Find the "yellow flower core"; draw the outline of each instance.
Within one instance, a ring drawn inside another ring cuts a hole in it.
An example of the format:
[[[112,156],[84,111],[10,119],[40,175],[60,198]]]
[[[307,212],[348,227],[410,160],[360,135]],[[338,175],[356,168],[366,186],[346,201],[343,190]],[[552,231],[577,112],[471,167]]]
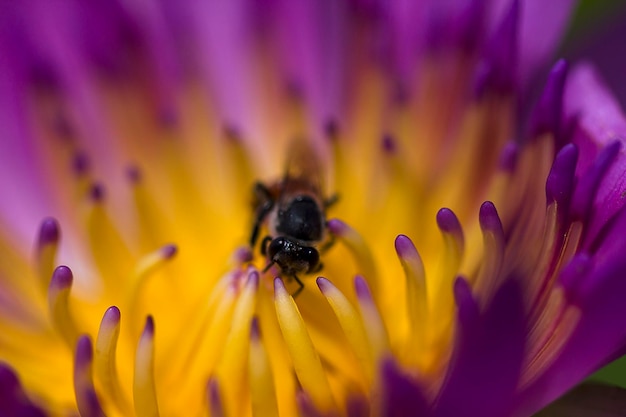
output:
[[[46,211],[60,223],[62,237],[39,245],[33,262],[28,245],[16,246],[3,234],[1,269],[7,290],[20,306],[0,315],[0,353],[16,370],[29,393],[55,415],[65,415],[77,405],[86,414],[94,388],[105,415],[172,416],[249,416],[296,416],[304,403],[343,416],[349,401],[362,398],[375,410],[380,396],[379,360],[391,356],[434,396],[448,364],[455,324],[454,280],[461,275],[468,280],[481,307],[487,304],[507,271],[525,271],[527,299],[550,304],[531,333],[523,383],[528,382],[558,349],[538,349],[565,339],[576,312],[557,329],[550,327],[564,302],[558,291],[541,291],[546,268],[557,222],[555,204],[546,206],[544,184],[554,156],[552,137],[539,137],[519,148],[515,165],[500,164],[505,142],[512,137],[513,102],[509,96],[492,93],[470,100],[457,93],[460,85],[470,85],[459,61],[457,74],[443,74],[437,65],[425,64],[418,83],[424,87],[406,103],[392,102],[385,76],[374,69],[360,73],[348,112],[328,138],[319,139],[305,102],[283,93],[281,81],[269,71],[260,73],[259,91],[251,92],[261,121],[253,137],[227,132],[196,83],[187,85],[179,95],[180,119],[168,127],[155,119],[150,98],[143,84],[105,81],[93,75],[91,92],[101,132],[89,131],[77,104],[55,92],[39,91],[33,95],[33,127],[51,197]],[[251,263],[245,257],[254,214],[249,203],[254,180],[269,182],[281,178],[287,145],[293,137],[310,137],[321,156],[328,196],[336,192],[340,199],[328,210],[329,228],[338,241],[323,257],[323,278],[304,276],[305,290],[293,300],[296,283],[262,271],[267,261],[254,249]],[[493,201],[508,237],[506,247],[501,229],[479,224],[479,208],[485,200]],[[581,235],[574,224],[562,255],[562,264],[571,257]],[[438,228],[436,217],[442,206],[453,211],[443,211],[452,227]],[[51,281],[56,265],[68,265],[72,271],[57,269]],[[59,119],[73,129],[58,129]]]

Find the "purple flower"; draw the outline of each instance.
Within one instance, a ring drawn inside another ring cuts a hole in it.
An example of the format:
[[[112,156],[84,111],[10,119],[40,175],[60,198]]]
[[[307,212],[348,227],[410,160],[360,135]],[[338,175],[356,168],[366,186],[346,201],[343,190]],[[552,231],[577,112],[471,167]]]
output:
[[[621,146],[626,123],[621,111],[590,65],[557,61],[545,77],[574,1],[452,1],[304,0],[126,1],[31,0],[0,5],[0,121],[3,128],[0,175],[0,416],[80,415],[343,416],[497,417],[566,416],[574,410],[601,413],[625,409],[622,391],[584,385],[556,401],[591,373],[623,353],[626,345],[625,307],[626,158]],[[541,82],[545,86],[536,101],[531,90]]]

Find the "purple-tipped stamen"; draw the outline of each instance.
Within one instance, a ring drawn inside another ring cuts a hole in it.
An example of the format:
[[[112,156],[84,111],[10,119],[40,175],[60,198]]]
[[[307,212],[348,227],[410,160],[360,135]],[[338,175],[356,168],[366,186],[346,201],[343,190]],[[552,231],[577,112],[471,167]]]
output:
[[[51,289],[59,290],[71,287],[73,282],[73,276],[72,272],[69,267],[65,266],[59,266],[54,270],[52,278],[50,284]]]
[[[101,406],[93,385],[91,369],[93,360],[93,348],[91,340],[88,335],[82,335],[78,340],[76,346],[74,368],[74,387],[78,409],[82,417],[104,417],[104,413]]]
[[[253,260],[254,256],[252,251],[249,246],[241,246],[236,249],[232,257],[233,261],[238,265],[242,265]]]
[[[210,378],[207,387],[207,394],[210,406],[211,416],[220,417],[224,417],[224,410],[221,398],[220,390],[218,381],[214,378]]]
[[[250,336],[252,340],[259,340],[261,337],[261,333],[258,316],[254,316],[251,321],[250,328]]]
[[[89,171],[90,167],[90,162],[88,157],[86,153],[82,152],[77,152],[72,159],[72,171],[76,174],[74,175],[80,176],[85,175]]]
[[[248,278],[247,285],[250,285],[255,290],[258,288],[260,279],[260,275],[256,269],[252,269],[249,273]]]
[[[333,286],[331,282],[327,279],[323,277],[319,277],[316,279],[316,283],[321,292],[322,292],[325,296],[328,291],[332,290]]]
[[[414,245],[410,238],[403,234],[397,236],[394,243],[396,252],[399,257],[403,259],[419,257],[417,250]]]
[[[324,417],[322,413],[315,407],[309,395],[305,391],[301,390],[296,394],[296,400],[301,417]]]
[[[548,203],[555,202],[563,210],[567,210],[569,205],[575,181],[575,172],[578,159],[578,147],[571,143],[566,145],[560,150],[556,156],[546,181],[546,198]]]
[[[274,280],[274,291],[275,297],[279,294],[286,293],[286,289],[283,281],[280,277],[276,277]]]
[[[328,221],[327,226],[329,231],[333,234],[339,236],[343,236],[341,235],[345,234],[348,229],[348,227],[341,221],[337,219],[332,219]]]
[[[566,60],[561,59],[552,68],[540,99],[534,108],[531,120],[531,136],[536,137],[545,133],[552,133],[557,140],[561,139],[561,126],[564,90],[569,66]]]
[[[105,190],[103,185],[99,183],[95,183],[90,187],[89,192],[89,197],[93,202],[98,203],[102,202],[104,200],[105,194]]]
[[[154,337],[155,327],[154,319],[152,315],[148,315],[146,319],[145,325],[143,330],[142,337],[145,336]]]
[[[326,136],[329,140],[334,140],[338,137],[339,133],[339,127],[337,122],[335,119],[331,119],[326,121],[323,127],[324,132]]]
[[[135,165],[130,165],[132,166],[128,166],[125,170],[125,175],[128,181],[132,184],[138,184],[142,179],[142,174],[140,168]]]
[[[106,322],[112,327],[119,323],[121,319],[121,313],[118,307],[116,306],[111,306],[105,311],[102,322]]]
[[[436,219],[438,226],[442,232],[448,233],[453,235],[457,238],[462,241],[463,239],[463,233],[461,225],[453,211],[447,208],[442,208],[437,212]]]
[[[383,135],[381,142],[382,149],[385,153],[390,155],[394,154],[397,150],[397,144],[395,138],[390,134],[388,133]]]
[[[356,294],[359,299],[366,300],[372,300],[372,295],[369,289],[369,287],[365,279],[362,276],[358,275],[355,278],[354,283]]]
[[[458,311],[458,316],[460,321],[467,323],[475,321],[477,319],[479,312],[478,306],[472,292],[470,285],[464,277],[458,276],[454,282],[453,289],[454,296]]]
[[[591,257],[585,253],[577,253],[571,260],[561,271],[559,275],[559,282],[563,287],[568,298],[571,302],[578,303],[584,299],[584,294],[588,288],[585,288],[585,279],[592,268],[593,264]]]
[[[507,172],[513,172],[516,167],[519,154],[519,146],[515,141],[511,141],[506,143],[501,152],[499,162],[500,169]]]
[[[479,215],[479,220],[482,231],[490,231],[494,232],[498,236],[503,237],[504,235],[503,227],[495,206],[492,202],[486,201],[481,205]]]
[[[437,224],[442,232],[451,233],[456,235],[463,232],[459,221],[453,211],[448,208],[441,208],[437,213]]]
[[[76,345],[76,349],[75,364],[78,368],[83,369],[90,366],[93,359],[93,351],[91,339],[88,335],[82,335],[78,340]]]
[[[60,228],[58,223],[56,219],[49,217],[43,220],[39,229],[38,244],[39,248],[52,244],[57,244],[60,238]]]
[[[482,98],[486,92],[494,92],[502,94],[510,93],[515,90],[517,82],[518,43],[520,12],[520,4],[519,0],[513,0],[510,7],[503,17],[495,32],[488,41],[485,54],[478,73],[475,88],[475,94],[477,98]]]
[[[177,253],[178,249],[177,245],[173,244],[167,244],[161,248],[161,253],[164,259],[170,259],[174,257]]]
[[[590,168],[581,178],[577,185],[573,195],[571,212],[574,219],[579,220],[585,220],[588,216],[591,209],[598,186],[604,175],[614,160],[621,148],[621,142],[615,141],[604,148],[598,155]]]

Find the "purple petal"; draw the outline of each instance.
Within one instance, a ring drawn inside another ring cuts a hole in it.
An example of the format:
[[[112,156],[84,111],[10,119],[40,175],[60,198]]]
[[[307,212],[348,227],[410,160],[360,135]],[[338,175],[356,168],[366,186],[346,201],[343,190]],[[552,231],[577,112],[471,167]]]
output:
[[[189,19],[188,24],[198,50],[199,61],[208,90],[212,96],[223,124],[234,128],[240,132],[244,138],[255,137],[259,129],[257,112],[252,104],[259,101],[254,95],[251,69],[253,65],[250,58],[251,37],[247,27],[248,18],[244,0],[222,0],[207,2],[189,2],[186,6]]]
[[[574,126],[571,140],[578,146],[580,155],[577,170],[577,176],[581,176],[589,170],[600,153],[612,143],[616,141],[623,142],[626,137],[626,120],[617,102],[601,82],[593,69],[588,64],[575,67],[567,80],[564,107],[564,116],[566,121],[574,119]],[[592,241],[604,226],[624,205],[625,200],[623,193],[626,189],[626,156],[622,148],[612,162],[606,169],[602,176],[600,184],[592,190],[594,192],[591,210],[592,214],[586,229],[586,242]]]
[[[565,269],[563,274],[574,274],[574,276],[564,280],[568,291],[575,291],[576,304],[581,308],[581,318],[563,350],[556,359],[537,380],[533,385],[523,392],[519,399],[519,407],[522,415],[529,415],[537,411],[571,388],[574,383],[583,379],[603,365],[618,352],[621,352],[626,341],[626,307],[623,300],[626,293],[626,257],[626,241],[623,236],[626,229],[626,212],[621,211],[611,230],[607,235],[603,246],[599,248],[596,256],[592,259],[593,267],[589,268],[583,260],[582,271]],[[585,274],[586,268],[590,271]]]
[[[527,86],[537,71],[544,67],[560,42],[577,3],[577,0],[554,0],[550,1],[536,0],[526,0],[521,2],[520,37],[522,41],[519,45],[519,75],[522,86]],[[493,0],[491,10],[488,19],[488,23],[494,31],[510,6],[512,0]]]
[[[345,90],[346,75],[344,71],[350,51],[346,42],[347,38],[346,28],[348,27],[347,5],[340,1],[295,1],[276,0],[273,9],[272,21],[279,50],[282,70],[287,80],[298,88],[312,114],[314,125],[322,130],[323,124],[328,120],[343,117],[340,111],[345,99],[342,95]]]
[[[380,414],[386,417],[427,417],[432,416],[430,409],[422,392],[415,382],[411,380],[408,376],[402,374],[395,364],[390,360],[385,360],[382,365],[382,380],[383,388],[382,411]]]
[[[587,220],[597,190],[606,172],[612,164],[621,147],[620,141],[615,141],[602,149],[588,170],[581,176],[575,189],[572,201],[572,215],[575,220]]]
[[[40,409],[31,403],[26,396],[16,375],[12,368],[6,364],[0,361],[0,415],[4,416],[19,417],[44,417],[45,413]]]
[[[369,402],[365,397],[361,396],[355,396],[353,395],[347,398],[346,411],[347,417],[366,417],[370,416],[370,406]]]
[[[458,279],[454,289],[459,308],[458,327],[452,359],[445,381],[435,406],[435,415],[441,417],[462,415],[466,417],[502,417],[511,411],[520,373],[524,351],[526,326],[521,292],[519,286],[512,280],[505,282],[495,295],[492,302],[483,314],[477,316],[477,306],[468,293],[469,287]]]
[[[475,89],[476,96],[480,97],[487,91],[494,91],[500,93],[510,93],[517,87],[518,73],[517,75],[518,68],[517,64],[518,56],[519,38],[520,0],[513,0],[509,6],[494,32],[488,40],[484,56],[478,71]]]

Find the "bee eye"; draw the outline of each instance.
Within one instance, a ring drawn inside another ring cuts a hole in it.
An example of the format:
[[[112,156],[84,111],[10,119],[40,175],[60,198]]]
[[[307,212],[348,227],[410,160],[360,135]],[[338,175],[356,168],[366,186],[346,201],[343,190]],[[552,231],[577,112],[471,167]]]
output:
[[[274,239],[273,239],[269,245],[268,249],[268,253],[271,259],[272,258],[279,252],[282,251],[285,245],[285,241],[283,237],[279,237]]]
[[[303,248],[302,258],[308,262],[311,266],[316,266],[319,262],[319,253],[316,248],[310,247],[305,247],[307,248]]]

